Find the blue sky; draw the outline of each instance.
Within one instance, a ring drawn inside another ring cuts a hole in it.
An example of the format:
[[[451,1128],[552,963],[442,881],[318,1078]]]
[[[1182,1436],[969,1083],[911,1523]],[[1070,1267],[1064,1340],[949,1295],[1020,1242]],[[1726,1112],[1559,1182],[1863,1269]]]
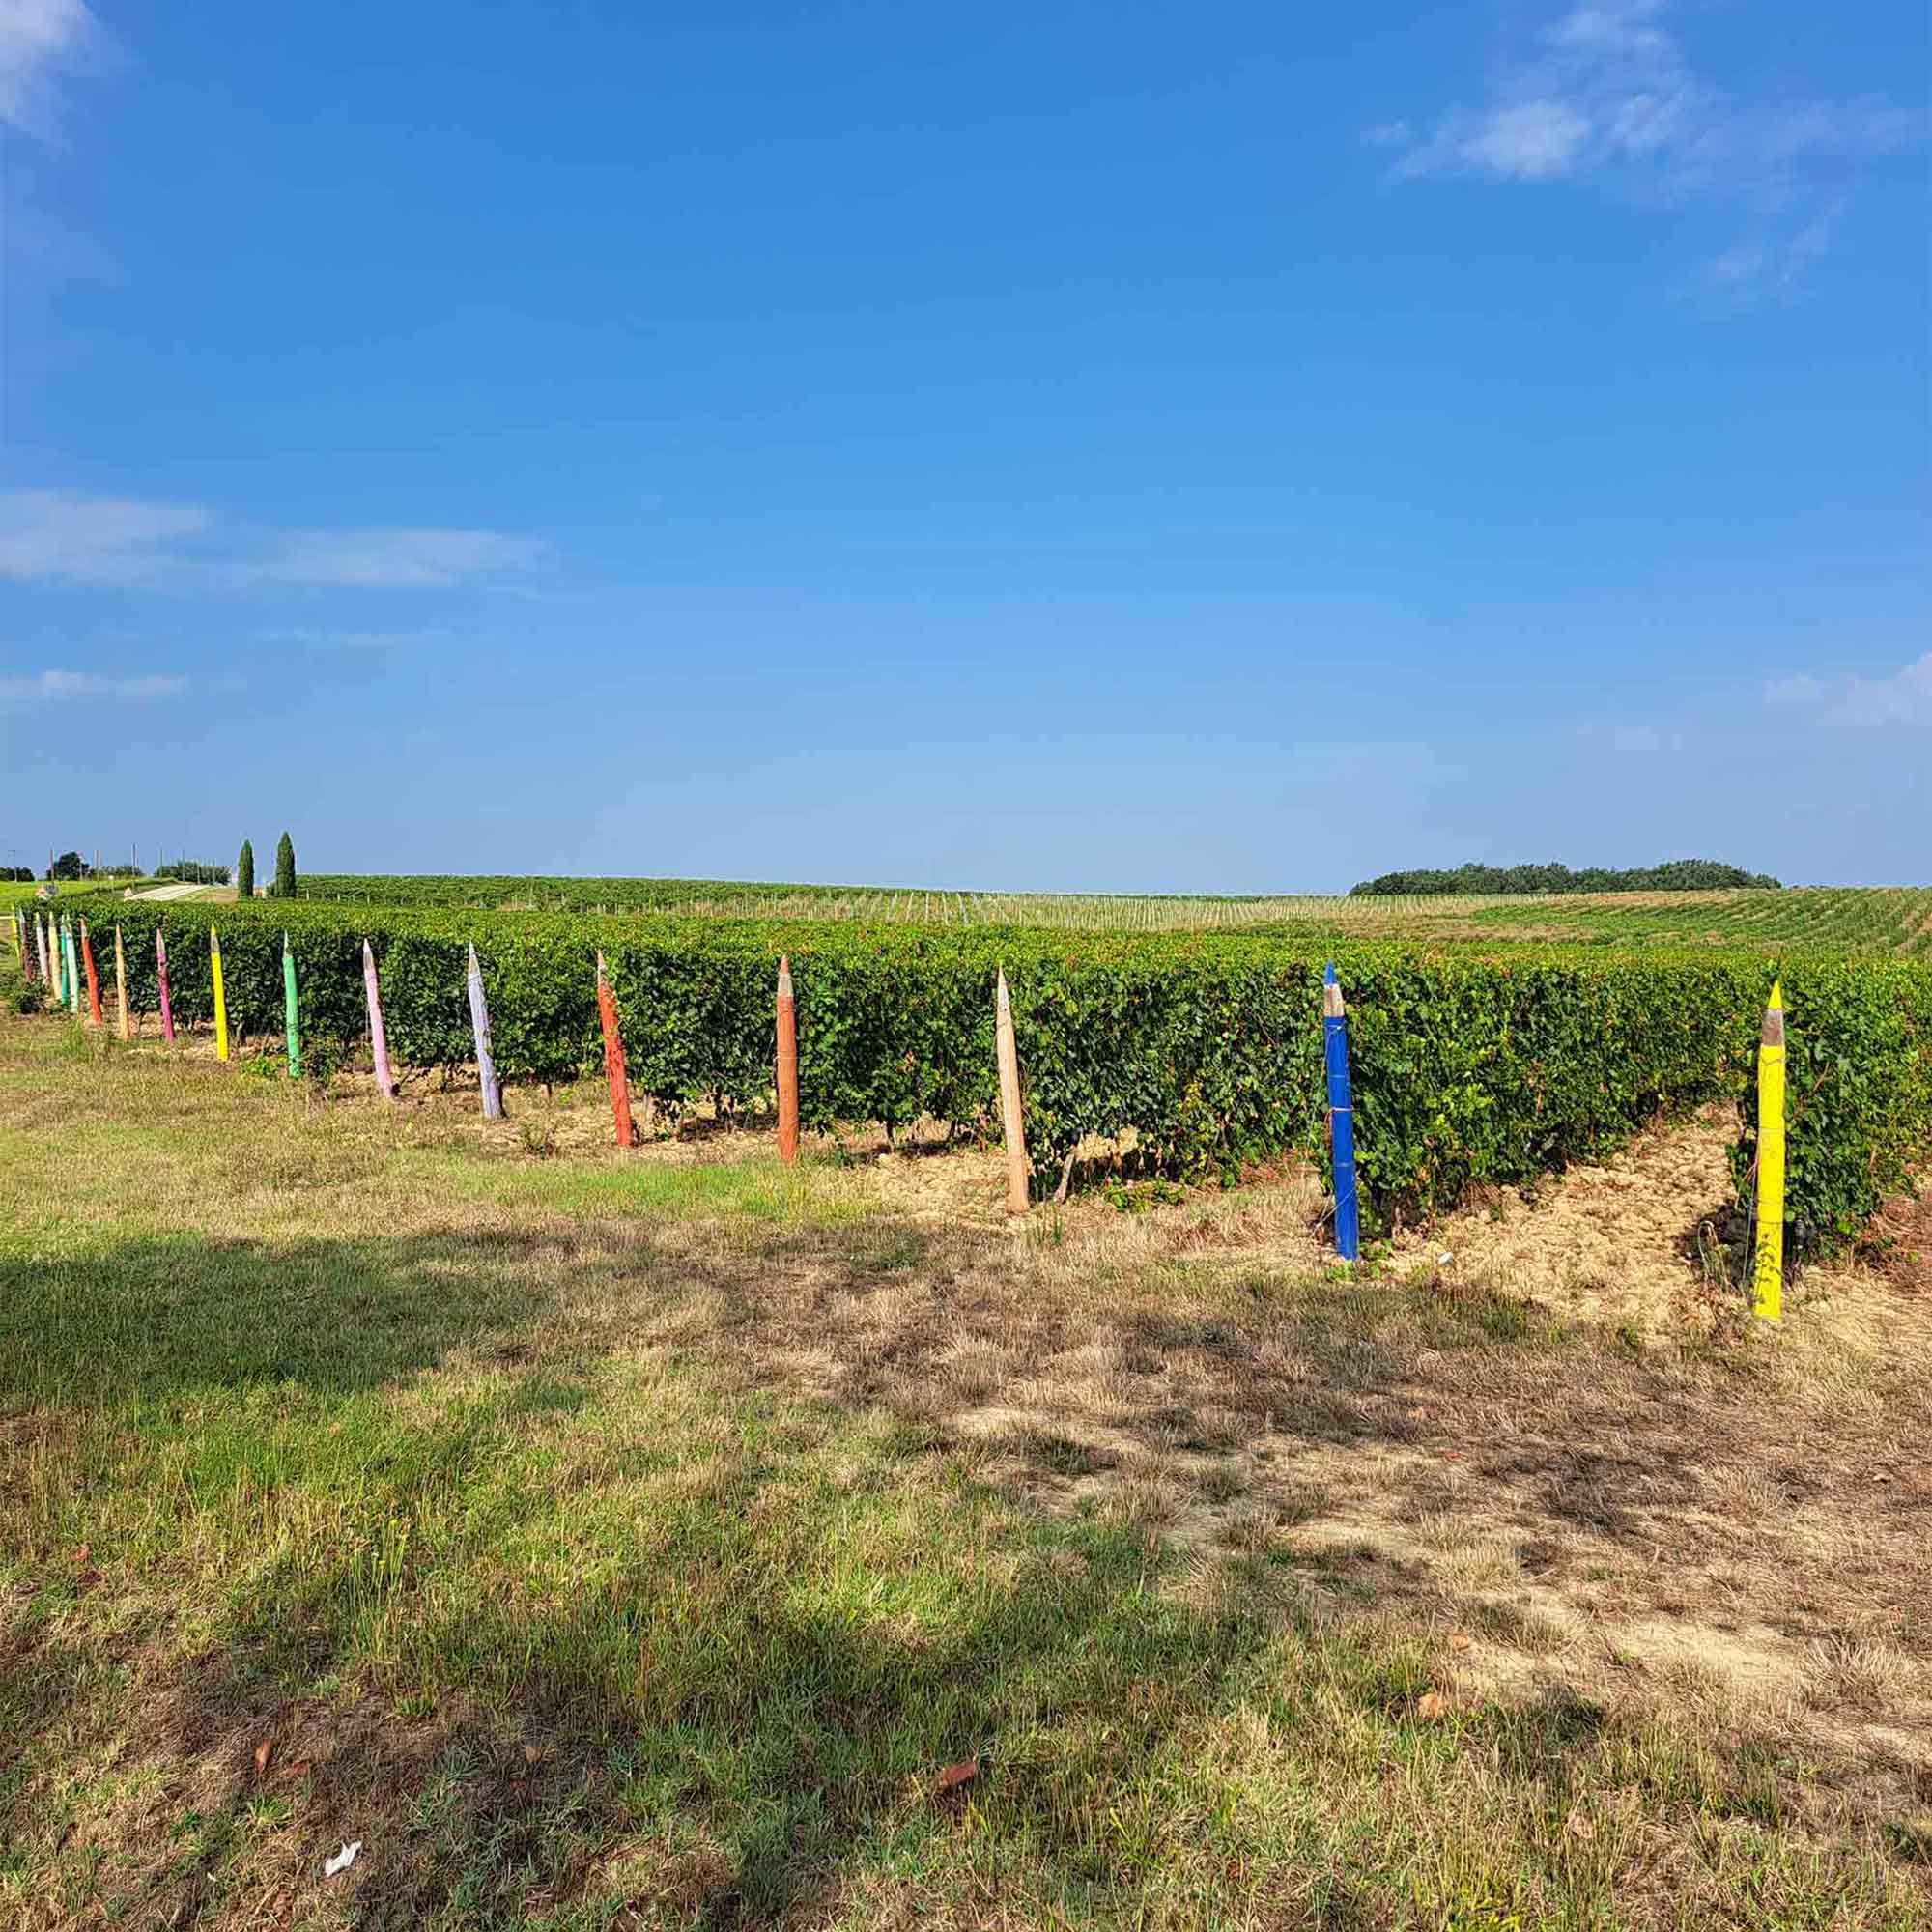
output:
[[[280,8],[15,0],[1,8],[0,861],[67,846],[224,857],[289,827],[309,868],[602,871],[1023,889],[1324,891],[1394,866],[1558,857],[1580,865],[1718,855],[1801,882],[1932,878],[1926,9],[1658,0],[1326,11],[1276,6],[662,7],[613,0]]]

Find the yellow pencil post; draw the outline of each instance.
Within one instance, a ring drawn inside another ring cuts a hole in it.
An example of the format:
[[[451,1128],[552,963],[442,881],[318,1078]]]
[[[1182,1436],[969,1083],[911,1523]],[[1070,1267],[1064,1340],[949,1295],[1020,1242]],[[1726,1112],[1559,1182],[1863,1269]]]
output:
[[[119,1037],[125,1041],[131,1037],[125,953],[122,930],[118,923],[115,928],[115,966],[118,1008]]]
[[[225,1063],[229,1058],[229,1037],[221,955],[217,932],[211,926],[211,962],[217,1059]]]
[[[1752,1288],[1753,1313],[1774,1322],[1781,1319],[1786,1148],[1785,1129],[1786,1043],[1781,983],[1775,981],[1763,1021],[1758,1060],[1756,1216]]]

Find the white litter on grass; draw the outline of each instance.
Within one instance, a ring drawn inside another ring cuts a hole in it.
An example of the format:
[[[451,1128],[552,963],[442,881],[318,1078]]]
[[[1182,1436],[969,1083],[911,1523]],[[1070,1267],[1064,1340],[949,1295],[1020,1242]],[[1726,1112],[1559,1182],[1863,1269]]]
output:
[[[333,1877],[353,1864],[362,1850],[362,1841],[344,1842],[338,1852],[326,1860],[323,1871],[325,1879]]]
[[[1437,1265],[1447,1265],[1453,1262],[1454,1257],[1452,1252],[1445,1251],[1438,1254],[1436,1258]]]

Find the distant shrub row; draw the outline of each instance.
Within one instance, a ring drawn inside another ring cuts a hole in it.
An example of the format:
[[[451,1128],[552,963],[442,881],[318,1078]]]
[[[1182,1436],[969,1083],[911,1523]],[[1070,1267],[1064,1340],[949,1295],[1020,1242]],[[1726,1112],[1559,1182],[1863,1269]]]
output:
[[[391,1057],[407,1068],[457,1068],[472,1058],[463,962],[472,936],[485,966],[498,1068],[508,1080],[575,1078],[600,1064],[592,947],[605,949],[620,1006],[632,1085],[670,1117],[707,1100],[725,1110],[764,1108],[772,1092],[774,963],[788,951],[798,996],[803,1110],[808,1125],[876,1120],[895,1129],[923,1118],[980,1130],[995,1117],[992,980],[1003,963],[1011,983],[1032,1151],[1045,1181],[1084,1137],[1134,1133],[1148,1160],[1176,1177],[1235,1173],[1248,1161],[1321,1151],[1323,1124],[1319,951],[1296,942],[1244,935],[1076,935],[1007,930],[496,915],[320,905],[177,905],[100,898],[95,918],[123,925],[136,1008],[155,1007],[153,928],[166,929],[175,1013],[189,1022],[210,1016],[207,924],[221,928],[230,1023],[246,1033],[279,1032],[283,924],[293,936],[308,1038],[353,1045],[366,1033],[359,945],[369,935],[378,957]],[[1381,1214],[1449,1206],[1474,1182],[1512,1183],[1605,1151],[1659,1111],[1746,1091],[1772,964],[1749,954],[1537,949],[1420,953],[1385,946],[1346,946],[1334,953],[1347,990],[1360,1177]],[[1830,1245],[1857,1230],[1932,1140],[1932,970],[1902,962],[1792,961],[1783,966],[1792,1031],[1791,1213],[1797,1245]],[[1754,1143],[1747,1115],[1737,1172],[1746,1181]]]
[[[1706,860],[1683,860],[1649,867],[1571,869],[1558,863],[1497,867],[1472,863],[1451,870],[1421,869],[1390,872],[1351,887],[1350,896],[1459,895],[1511,895],[1707,890],[1742,888],[1779,889],[1780,881],[1767,874],[1753,874],[1736,867]]]

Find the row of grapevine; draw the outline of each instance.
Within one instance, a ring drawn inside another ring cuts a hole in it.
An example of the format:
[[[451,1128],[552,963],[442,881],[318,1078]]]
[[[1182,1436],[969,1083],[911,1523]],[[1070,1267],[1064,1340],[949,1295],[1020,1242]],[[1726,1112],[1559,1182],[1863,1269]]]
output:
[[[763,1108],[772,1094],[774,964],[782,950],[793,963],[805,1123],[936,1121],[978,1130],[995,1108],[991,988],[1000,965],[1010,979],[1034,1151],[1049,1172],[1086,1137],[1133,1134],[1146,1159],[1178,1176],[1235,1172],[1250,1160],[1319,1151],[1323,1126],[1320,981],[1323,948],[1255,935],[1068,935],[1012,929],[465,914],[426,910],[127,903],[104,895],[90,907],[97,927],[123,925],[136,1009],[154,1008],[154,928],[166,930],[178,1018],[209,1017],[208,923],[221,927],[230,1025],[257,1035],[279,1031],[284,926],[295,954],[308,1037],[352,1047],[365,1029],[360,943],[373,941],[395,1061],[419,1070],[465,1065],[473,1052],[463,967],[472,938],[484,963],[500,1073],[508,1080],[571,1078],[600,1063],[593,952],[609,957],[633,1083],[667,1119],[706,1101],[724,1110]],[[1605,1151],[1661,1109],[1743,1093],[1772,962],[1744,952],[1616,953],[1594,948],[1411,951],[1362,944],[1335,951],[1349,997],[1358,1157],[1365,1189],[1381,1213],[1452,1204],[1470,1183],[1519,1181]],[[1792,1026],[1791,1213],[1795,1250],[1842,1241],[1932,1144],[1932,971],[1901,962],[1791,958],[1782,965]],[[1752,1155],[1747,1113],[1737,1152],[1743,1177]]]
[[[654,879],[316,875],[303,880],[302,896],[344,904],[624,914],[658,913],[710,918],[961,926],[999,925],[1070,931],[1203,932],[1257,930],[1429,940],[1517,935],[1582,944],[1782,947],[1828,946],[1858,952],[1932,953],[1932,889],[1804,889],[1470,897],[1451,895],[1337,897],[1321,895],[1191,896],[971,893]]]

